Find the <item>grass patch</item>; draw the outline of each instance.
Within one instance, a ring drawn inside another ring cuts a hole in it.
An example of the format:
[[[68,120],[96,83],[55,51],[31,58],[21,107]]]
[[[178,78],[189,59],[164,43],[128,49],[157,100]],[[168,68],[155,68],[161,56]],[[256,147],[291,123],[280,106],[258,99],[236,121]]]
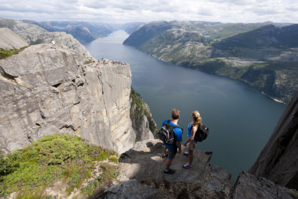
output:
[[[32,143],[26,147],[15,151],[5,156],[1,155],[0,162],[1,181],[0,182],[0,196],[3,196],[19,190],[30,193],[34,193],[56,182],[61,180],[68,185],[66,192],[69,194],[76,188],[80,189],[82,182],[92,176],[91,172],[95,169],[95,161],[101,161],[107,159],[111,156],[116,155],[116,152],[103,149],[102,147],[89,144],[85,140],[73,135],[63,134],[56,133],[58,134],[45,136],[44,138]]]
[[[85,60],[84,64],[88,64],[92,63],[92,59],[90,59],[86,61]]]
[[[118,162],[118,158],[114,157],[110,157],[108,160],[111,162],[119,163]]]
[[[103,163],[102,162],[101,167],[103,171],[101,175],[94,180],[90,182],[87,186],[81,189],[81,192],[86,195],[91,196],[99,187],[105,183],[117,178],[120,174],[120,173],[117,166],[111,165],[107,163]]]
[[[37,40],[33,41],[30,42],[30,45],[35,45],[40,44],[44,42],[42,39],[38,38]]]
[[[29,46],[24,46],[26,47],[23,47],[19,49],[8,50],[1,48],[0,51],[0,59],[3,59],[13,55],[17,54]]]

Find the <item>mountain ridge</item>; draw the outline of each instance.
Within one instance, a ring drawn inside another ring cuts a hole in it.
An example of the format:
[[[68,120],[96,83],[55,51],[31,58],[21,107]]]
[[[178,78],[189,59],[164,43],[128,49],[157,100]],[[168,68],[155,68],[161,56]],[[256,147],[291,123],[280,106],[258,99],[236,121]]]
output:
[[[200,27],[196,27],[193,23],[172,21],[174,22],[159,21],[146,24],[130,35],[122,44],[132,46],[143,52],[147,53],[164,61],[183,66],[240,80],[244,81],[274,99],[285,103],[289,103],[294,94],[298,91],[298,83],[297,79],[298,73],[297,66],[298,54],[296,40],[298,42],[297,25],[284,26],[280,25],[276,26],[274,23],[268,22],[256,24],[232,24],[234,29],[228,31],[220,32],[221,27],[227,26],[226,30],[231,24],[218,24],[206,26],[216,32],[220,39],[214,39],[212,34],[207,34],[205,29]],[[243,32],[242,27],[246,30],[251,29],[247,32]],[[231,35],[225,39],[226,33]],[[278,39],[282,42],[277,45]],[[253,44],[257,49],[251,48]],[[276,34],[282,32],[282,36]],[[258,40],[254,39],[258,35]],[[249,44],[249,47],[244,46]]]

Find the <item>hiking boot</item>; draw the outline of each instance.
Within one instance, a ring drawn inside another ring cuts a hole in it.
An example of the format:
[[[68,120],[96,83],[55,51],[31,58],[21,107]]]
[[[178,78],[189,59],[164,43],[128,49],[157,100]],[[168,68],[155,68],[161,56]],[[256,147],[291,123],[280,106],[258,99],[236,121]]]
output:
[[[167,170],[169,171],[164,170],[164,173],[167,174],[174,174],[175,172],[175,170],[171,169]]]
[[[184,152],[183,154],[188,157],[189,157],[189,153],[188,152]]]
[[[187,163],[188,164],[186,164],[182,166],[184,169],[188,169],[192,167],[192,166]]]
[[[164,154],[162,154],[162,158],[168,157],[168,153]]]

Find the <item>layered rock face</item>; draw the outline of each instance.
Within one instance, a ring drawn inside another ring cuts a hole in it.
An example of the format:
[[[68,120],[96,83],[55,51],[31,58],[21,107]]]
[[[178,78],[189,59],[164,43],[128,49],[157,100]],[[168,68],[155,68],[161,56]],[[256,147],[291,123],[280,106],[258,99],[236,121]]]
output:
[[[19,49],[25,46],[28,46],[28,43],[22,39],[19,35],[15,34],[14,32],[7,28],[0,28],[0,48],[2,48],[8,50],[15,49]]]
[[[257,160],[254,165],[250,168],[249,173],[253,174],[259,177],[263,177],[268,179],[280,185],[290,188],[298,189],[298,126],[298,92],[292,100],[281,117],[275,129],[268,142],[260,154]]]
[[[22,21],[10,19],[0,18],[0,27],[6,27],[10,29],[14,32],[19,35],[29,44],[51,43],[52,40],[54,40],[58,46],[60,44],[62,45],[77,52],[82,55],[86,58],[90,58],[92,57],[87,49],[77,40],[71,35],[64,32],[49,32],[46,30],[36,25],[22,22]]]
[[[57,133],[55,132],[74,134],[86,139],[93,143],[114,149],[120,153],[132,148],[135,142],[136,135],[132,127],[130,116],[130,102],[129,97],[131,89],[131,73],[129,65],[124,65],[119,67],[97,63],[98,67],[84,66],[82,59],[82,55],[70,49],[58,46],[54,48],[49,44],[41,44],[28,47],[17,55],[0,60],[0,102],[0,142],[2,149],[6,152],[10,152],[46,135]]]

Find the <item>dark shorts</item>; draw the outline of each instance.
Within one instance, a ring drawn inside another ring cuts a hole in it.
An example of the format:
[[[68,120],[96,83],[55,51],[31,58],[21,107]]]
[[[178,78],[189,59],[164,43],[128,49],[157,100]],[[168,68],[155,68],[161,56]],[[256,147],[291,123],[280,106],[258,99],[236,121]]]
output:
[[[177,150],[173,149],[168,149],[168,159],[173,160],[174,159],[177,152]]]

